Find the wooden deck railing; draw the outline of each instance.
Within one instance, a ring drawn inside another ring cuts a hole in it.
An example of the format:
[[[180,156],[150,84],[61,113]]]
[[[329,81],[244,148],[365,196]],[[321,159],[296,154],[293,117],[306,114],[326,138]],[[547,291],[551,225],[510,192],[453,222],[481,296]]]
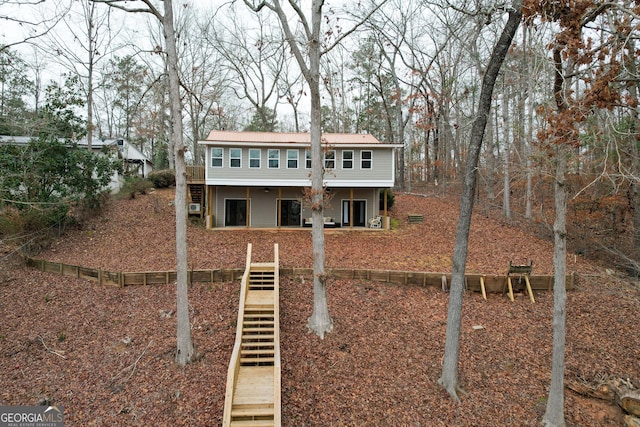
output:
[[[238,318],[236,332],[236,336],[228,369],[223,414],[223,427],[229,427],[231,422],[231,413],[233,402],[233,396],[240,368],[240,352],[242,341],[242,331],[244,326],[242,320],[244,316],[246,300],[247,295],[251,261],[252,244],[250,242],[247,249],[246,264],[244,273],[242,277],[238,314]]]
[[[196,182],[200,182],[204,183],[205,179],[205,167],[202,165],[187,165],[186,168],[187,178],[187,182],[190,183]]]

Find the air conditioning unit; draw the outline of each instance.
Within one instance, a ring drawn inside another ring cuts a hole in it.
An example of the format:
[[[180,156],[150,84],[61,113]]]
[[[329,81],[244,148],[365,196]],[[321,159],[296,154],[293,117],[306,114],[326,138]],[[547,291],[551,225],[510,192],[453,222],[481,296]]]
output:
[[[190,203],[188,207],[189,214],[190,213],[200,213],[201,211],[201,207],[200,203]]]

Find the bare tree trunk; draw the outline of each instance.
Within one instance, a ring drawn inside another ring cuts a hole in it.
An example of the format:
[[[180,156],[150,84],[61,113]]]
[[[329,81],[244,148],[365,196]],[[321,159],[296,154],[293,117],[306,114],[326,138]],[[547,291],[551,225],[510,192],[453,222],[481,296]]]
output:
[[[496,198],[495,189],[495,176],[496,162],[494,146],[495,142],[494,130],[496,127],[493,120],[488,120],[486,130],[486,139],[488,142],[485,146],[485,152],[487,157],[486,182],[486,197],[485,204],[489,208],[493,206]]]
[[[450,395],[454,400],[459,401],[458,392],[458,366],[460,346],[462,304],[469,232],[474,201],[474,196],[477,178],[477,167],[486,125],[490,111],[493,90],[499,71],[520,23],[522,15],[522,0],[514,0],[510,11],[508,20],[497,43],[494,48],[483,80],[477,115],[472,127],[464,176],[462,197],[453,258],[453,269],[447,321],[445,349],[442,373],[438,382]]]
[[[177,270],[177,341],[176,362],[182,367],[193,360],[194,354],[194,349],[191,338],[191,329],[189,315],[188,286],[186,195],[186,175],[185,156],[186,148],[184,144],[182,121],[182,108],[180,94],[180,87],[177,64],[178,62],[173,17],[172,0],[164,0],[164,6],[163,29],[166,42],[167,58],[167,68],[169,80],[170,107],[171,115],[171,137],[173,141],[176,178],[175,203],[176,219],[176,248]]]
[[[508,88],[504,88],[502,111],[503,121],[503,214],[507,220],[511,220],[510,193],[510,165],[509,161],[510,153],[510,134],[509,130],[511,124],[509,114],[509,94]]]
[[[533,180],[533,167],[532,156],[533,138],[534,98],[533,91],[534,79],[532,75],[531,55],[526,54],[526,70],[527,82],[526,86],[528,97],[526,142],[525,143],[526,169],[526,183],[525,206],[525,218],[529,220],[532,219]],[[523,43],[523,49],[529,49],[531,41],[525,37],[532,31],[530,27],[526,27],[524,31],[525,39]]]
[[[294,7],[297,16],[301,21],[305,29],[306,41],[304,51],[307,56],[308,64],[289,26],[288,17],[280,4],[279,0],[268,2],[263,1],[256,5],[249,0],[243,0],[248,7],[257,12],[266,7],[276,13],[280,21],[285,37],[310,89],[311,107],[311,119],[310,132],[312,163],[311,184],[312,235],[314,288],[314,306],[312,314],[307,323],[308,328],[321,338],[333,329],[333,323],[329,313],[326,295],[325,248],[324,223],[324,198],[325,192],[323,179],[324,173],[324,162],[322,149],[321,130],[320,72],[321,42],[321,30],[323,0],[313,0],[311,6],[311,27],[298,5]]]
[[[553,259],[554,271],[554,299],[552,367],[551,384],[545,413],[543,419],[543,424],[547,427],[561,427],[565,426],[564,413],[564,370],[565,366],[564,357],[565,348],[566,322],[566,230],[567,198],[565,180],[567,165],[567,147],[562,143],[558,148],[555,181],[555,205],[556,215],[554,225],[554,255]]]
[[[87,7],[90,8],[87,25],[88,47],[88,61],[87,68],[88,72],[87,83],[87,147],[90,152],[92,150],[93,138],[93,96],[94,84],[93,79],[95,60],[94,61],[95,49],[94,44],[95,44],[93,31],[95,26],[94,27],[93,16],[96,5],[93,3]]]
[[[639,184],[640,176],[640,163],[638,146],[640,143],[640,138],[636,135],[636,141],[632,141],[631,145],[632,147],[632,159],[633,169],[636,179],[633,180],[632,185],[632,194],[634,211],[633,216],[634,235],[633,236],[634,248],[636,251],[640,250],[640,182]],[[637,124],[640,114],[637,112],[640,107],[636,107],[635,121]],[[638,130],[636,125],[635,132],[637,135]]]
[[[312,216],[312,235],[314,282],[314,306],[312,314],[307,323],[309,329],[323,339],[325,332],[331,332],[333,328],[333,323],[329,313],[326,295],[325,248],[324,221],[324,184],[323,180],[324,170],[321,135],[321,126],[320,77],[319,69],[320,61],[320,31],[323,0],[313,0],[311,20],[313,35],[308,46],[309,64],[309,73],[307,80],[310,87],[311,99],[311,122],[310,131],[312,158],[312,174],[311,179],[313,199]]]
[[[635,250],[640,252],[640,161],[638,148],[640,141],[638,122],[640,119],[640,109],[638,87],[638,80],[633,80],[629,86],[630,95],[635,102],[636,106],[632,108],[631,117],[632,115],[630,140],[632,161],[632,172],[633,176],[631,186],[631,192],[633,211],[633,241]],[[638,76],[637,58],[633,55],[629,55],[628,66],[632,76]],[[633,38],[629,38],[629,52],[635,52],[635,43]]]
[[[566,323],[566,222],[567,207],[566,182],[568,148],[565,141],[561,141],[557,144],[556,153],[555,195],[554,248],[554,301],[552,366],[551,383],[545,412],[542,422],[545,427],[565,427],[564,410],[564,366]],[[570,59],[565,71],[563,67],[562,50],[561,44],[553,48],[554,74],[554,96],[558,112],[562,113],[568,108],[567,93],[571,87],[571,76],[575,67],[572,59]]]

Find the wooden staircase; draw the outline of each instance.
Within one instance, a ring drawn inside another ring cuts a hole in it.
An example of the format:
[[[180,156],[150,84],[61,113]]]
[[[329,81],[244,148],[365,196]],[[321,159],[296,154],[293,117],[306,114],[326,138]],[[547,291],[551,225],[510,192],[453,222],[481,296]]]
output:
[[[189,208],[189,214],[198,214],[200,217],[204,211],[204,185],[200,184],[188,184],[188,203],[189,205],[193,204],[197,204],[201,207],[198,211],[194,211]]]
[[[223,422],[223,426],[236,427],[249,426],[253,427],[280,426],[280,390],[281,386],[279,336],[279,287],[278,244],[274,245],[274,263],[251,263],[251,243],[248,247],[246,269],[242,279],[236,339],[228,371]]]

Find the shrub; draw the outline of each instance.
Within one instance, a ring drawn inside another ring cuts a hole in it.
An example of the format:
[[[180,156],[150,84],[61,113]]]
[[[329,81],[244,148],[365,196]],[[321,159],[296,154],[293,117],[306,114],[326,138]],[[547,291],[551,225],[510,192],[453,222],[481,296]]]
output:
[[[4,209],[0,209],[0,237],[10,236],[22,233],[25,227],[24,221],[19,212],[18,209],[10,207],[5,207]]]
[[[133,177],[125,177],[125,183],[120,190],[118,194],[120,198],[128,198],[133,199],[138,193],[142,194],[146,194],[153,186],[151,181],[138,176]]]
[[[148,180],[152,182],[154,188],[167,188],[175,185],[175,171],[168,169],[163,170],[158,170],[151,172],[148,176]]]

